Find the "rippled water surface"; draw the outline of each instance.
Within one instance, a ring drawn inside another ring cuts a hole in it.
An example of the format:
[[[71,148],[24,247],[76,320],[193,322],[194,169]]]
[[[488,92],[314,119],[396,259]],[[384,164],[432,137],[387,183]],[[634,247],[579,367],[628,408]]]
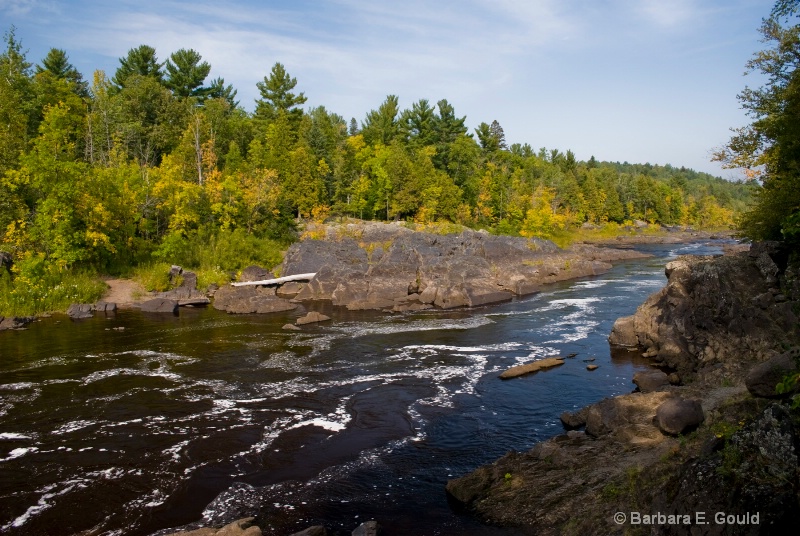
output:
[[[664,262],[679,253],[717,253],[717,244],[642,247],[655,258],[622,263],[603,276],[552,286],[533,296],[500,305],[454,311],[399,315],[347,311],[322,303],[305,306],[331,315],[334,320],[295,332],[280,329],[304,311],[262,316],[232,316],[209,309],[184,309],[179,317],[148,316],[131,310],[75,323],[60,315],[32,324],[28,331],[0,333],[0,532],[18,535],[70,534],[93,529],[92,534],[147,534],[201,520],[217,523],[253,514],[273,527],[264,533],[285,534],[319,523],[347,532],[366,519],[378,519],[388,534],[511,534],[501,529],[482,526],[448,508],[444,483],[512,450],[523,450],[562,431],[558,414],[631,389],[630,377],[646,363],[610,355],[606,338],[616,317],[630,315],[647,296],[664,285]],[[500,370],[541,357],[574,354],[558,369],[507,381],[498,380]],[[588,360],[600,366],[595,372],[585,370]]]

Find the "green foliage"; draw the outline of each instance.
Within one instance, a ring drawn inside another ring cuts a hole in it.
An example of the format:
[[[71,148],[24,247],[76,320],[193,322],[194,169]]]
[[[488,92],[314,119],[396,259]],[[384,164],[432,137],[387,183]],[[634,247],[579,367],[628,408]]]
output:
[[[153,254],[155,258],[171,264],[176,264],[189,269],[239,270],[254,264],[270,268],[282,262],[282,247],[278,242],[265,238],[258,238],[240,229],[229,231],[217,230],[210,228],[204,228],[186,237],[178,233],[168,234]]]
[[[795,245],[800,244],[800,159],[800,123],[797,118],[800,113],[800,72],[797,68],[800,51],[800,24],[798,20],[798,4],[796,0],[779,0],[775,5],[770,17],[762,21],[761,32],[769,48],[756,53],[746,66],[750,72],[760,72],[767,81],[761,88],[747,88],[738,95],[742,106],[753,120],[750,125],[736,130],[728,144],[717,152],[714,158],[729,167],[746,167],[752,178],[760,182],[754,205],[739,222],[745,235],[753,239],[782,240]]]
[[[63,270],[48,262],[42,254],[27,257],[17,261],[14,265],[11,273],[5,270],[0,270],[0,316],[30,316],[47,312],[65,311],[71,303],[93,303],[101,297],[107,288],[104,283],[88,272],[77,270]]]
[[[206,62],[201,62],[202,56],[192,49],[180,49],[172,54],[165,64],[166,75],[165,86],[172,91],[175,96],[180,98],[197,97],[205,97],[209,92],[208,88],[201,87],[212,67]]]
[[[136,48],[130,49],[125,57],[119,59],[120,64],[112,80],[117,88],[122,88],[127,86],[129,78],[135,75],[143,77],[150,77],[156,81],[161,82],[163,78],[163,63],[159,63],[156,54],[156,50],[152,47],[143,44]]]
[[[296,78],[292,78],[281,63],[275,63],[269,75],[264,77],[263,81],[256,83],[262,98],[256,101],[256,116],[268,120],[272,120],[280,113],[287,114],[294,118],[302,117],[302,110],[296,107],[305,103],[307,99],[303,93],[295,94],[293,90],[297,84]]]
[[[171,264],[163,262],[157,262],[139,265],[134,271],[132,275],[134,280],[138,282],[148,292],[156,291],[161,292],[168,290],[173,286],[170,280],[170,274]]]
[[[274,266],[304,220],[346,215],[366,219],[401,220],[428,231],[448,233],[476,226],[502,234],[549,237],[558,244],[636,231],[625,224],[639,218],[655,224],[643,232],[657,232],[658,225],[728,226],[747,207],[754,190],[760,199],[790,192],[791,180],[757,187],[732,183],[684,168],[578,160],[572,151],[534,149],[528,144],[508,144],[499,122],[481,123],[474,138],[449,102],[441,98],[435,108],[423,98],[401,112],[397,95],[390,95],[365,117],[361,127],[320,106],[304,111],[305,94],[296,92],[297,80],[278,62],[257,86],[261,95],[254,115],[237,107],[236,90],[221,78],[206,83],[211,68],[193,49],[181,48],[161,64],[153,47],[142,45],[129,51],[112,77],[95,71],[89,91],[64,50],[52,48],[34,71],[12,29],[5,36],[6,50],[0,54],[0,247],[18,259],[35,259],[60,273],[102,272],[124,273],[134,266],[161,273],[151,262],[175,263],[196,271],[207,284],[227,281],[229,272],[253,264]],[[800,219],[788,201],[781,230],[787,238],[800,235]],[[164,287],[163,274],[150,276],[153,287]],[[584,221],[597,225],[598,230],[581,229]]]

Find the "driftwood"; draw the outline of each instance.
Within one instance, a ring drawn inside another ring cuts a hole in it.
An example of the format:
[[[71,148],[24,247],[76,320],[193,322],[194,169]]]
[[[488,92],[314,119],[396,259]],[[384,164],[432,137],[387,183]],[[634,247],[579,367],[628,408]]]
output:
[[[231,283],[232,286],[263,285],[277,285],[292,281],[307,281],[312,279],[317,273],[307,273],[303,274],[299,274],[277,278],[264,280],[245,282],[239,282]]]

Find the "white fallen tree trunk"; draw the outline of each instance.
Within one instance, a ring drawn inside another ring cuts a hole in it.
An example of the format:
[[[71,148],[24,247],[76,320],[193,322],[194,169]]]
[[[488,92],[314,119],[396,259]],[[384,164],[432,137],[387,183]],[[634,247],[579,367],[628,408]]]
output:
[[[277,278],[264,280],[245,282],[239,282],[231,283],[232,286],[263,285],[277,285],[292,281],[307,281],[313,279],[316,273],[307,273],[303,274],[299,274]]]

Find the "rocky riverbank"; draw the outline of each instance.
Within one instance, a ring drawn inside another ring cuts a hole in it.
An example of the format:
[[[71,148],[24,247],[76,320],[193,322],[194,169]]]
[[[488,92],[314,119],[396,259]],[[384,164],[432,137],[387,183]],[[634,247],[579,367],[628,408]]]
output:
[[[800,452],[800,422],[797,411],[776,399],[775,386],[790,370],[796,370],[800,340],[800,279],[797,268],[789,265],[789,253],[775,244],[755,244],[749,251],[718,257],[683,257],[667,265],[668,285],[645,302],[632,317],[619,319],[609,339],[613,346],[633,348],[653,359],[654,371],[636,376],[637,392],[601,401],[573,414],[561,416],[567,432],[522,453],[510,453],[494,463],[447,483],[447,492],[454,505],[489,523],[527,529],[537,534],[771,534],[790,530],[800,510],[798,459]],[[697,512],[703,512],[705,525],[698,523]]]
[[[611,268],[610,262],[646,256],[634,251],[582,245],[563,250],[546,240],[491,235],[487,233],[465,230],[459,234],[443,235],[413,231],[398,224],[362,223],[325,227],[323,239],[302,240],[290,247],[280,268],[281,276],[309,273],[317,274],[307,283],[292,282],[277,288],[253,288],[244,287],[220,289],[215,297],[215,307],[231,312],[253,312],[289,309],[291,304],[325,299],[352,310],[369,309],[398,312],[440,308],[471,307],[509,300],[513,297],[535,292],[544,284],[603,273]]]

